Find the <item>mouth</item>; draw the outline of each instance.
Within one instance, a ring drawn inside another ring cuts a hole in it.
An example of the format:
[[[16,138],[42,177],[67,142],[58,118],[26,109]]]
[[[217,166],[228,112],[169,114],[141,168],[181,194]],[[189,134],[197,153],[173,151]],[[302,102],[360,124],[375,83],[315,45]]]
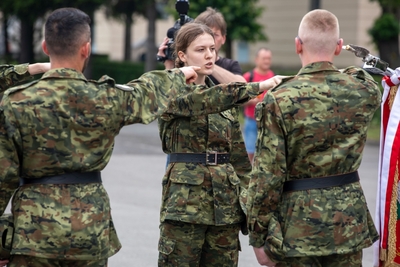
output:
[[[212,68],[214,64],[211,62],[208,63],[204,65],[206,66],[204,67],[208,68]]]

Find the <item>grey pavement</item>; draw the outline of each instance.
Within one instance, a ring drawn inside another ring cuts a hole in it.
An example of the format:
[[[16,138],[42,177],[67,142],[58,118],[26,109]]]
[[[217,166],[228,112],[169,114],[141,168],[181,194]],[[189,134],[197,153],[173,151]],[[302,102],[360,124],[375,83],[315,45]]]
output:
[[[157,266],[158,253],[157,249],[159,232],[159,209],[161,201],[161,181],[165,169],[166,155],[162,152],[156,122],[149,125],[134,125],[125,127],[117,138],[113,156],[109,164],[102,173],[103,181],[111,200],[112,214],[119,238],[123,246],[120,252],[109,259],[109,267],[150,267]],[[364,157],[359,171],[362,185],[373,217],[375,212],[375,199],[377,184],[378,157],[379,147],[375,144],[368,144],[364,151]],[[256,260],[252,249],[248,244],[248,237],[241,235],[241,241],[242,251],[239,256],[239,267],[254,267],[259,266]],[[373,258],[372,248],[364,249],[363,266],[371,267]]]

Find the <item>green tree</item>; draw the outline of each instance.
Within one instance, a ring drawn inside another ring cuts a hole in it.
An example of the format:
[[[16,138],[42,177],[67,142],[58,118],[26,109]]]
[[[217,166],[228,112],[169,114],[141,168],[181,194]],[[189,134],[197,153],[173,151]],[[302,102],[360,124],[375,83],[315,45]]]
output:
[[[400,29],[399,25],[400,15],[400,0],[369,0],[372,1],[378,2],[381,7],[382,12],[379,18],[376,19],[372,28],[368,32],[372,38],[375,45],[377,46],[379,53],[381,59],[389,63],[389,65],[393,68],[400,66],[399,39],[398,40]]]
[[[123,21],[125,27],[124,34],[124,61],[131,61],[131,53],[132,39],[131,30],[132,32],[133,16],[136,14],[144,15],[146,11],[146,3],[141,0],[109,0],[107,5],[108,13],[115,18],[119,19],[119,20]]]
[[[148,34],[146,42],[146,47],[145,68],[145,72],[156,69],[156,63],[155,56],[157,52],[157,48],[155,43],[155,39],[156,25],[155,23],[157,18],[159,15],[156,8],[156,4],[155,0],[147,0],[146,3],[146,17],[148,20]]]
[[[258,5],[258,0],[232,0],[228,1],[224,0],[197,0],[195,1],[190,1],[190,6],[188,14],[191,18],[195,18],[197,15],[206,10],[207,7],[211,7],[216,9],[222,13],[227,23],[227,30],[226,43],[224,47],[227,58],[232,58],[232,40],[240,40],[252,42],[260,40],[267,40],[267,36],[263,32],[263,26],[257,22],[257,20],[263,12],[263,8]],[[178,15],[174,8],[171,11],[174,16],[178,18]],[[175,5],[176,1],[170,0],[169,2],[170,6]]]
[[[20,29],[20,55],[18,60],[21,62],[34,62],[34,51],[33,47],[34,37],[34,25],[37,19],[43,16],[47,10],[45,7],[47,6],[45,0],[24,0],[20,1],[16,0],[2,0],[0,3],[0,8],[4,14],[10,15],[14,15],[19,18],[21,24]]]
[[[14,15],[19,18],[21,22],[20,35],[20,53],[19,62],[35,62],[34,47],[34,38],[35,30],[34,26],[38,19],[43,19],[46,13],[57,8],[64,7],[75,7],[84,11],[90,15],[93,23],[93,17],[94,11],[106,0],[77,0],[73,1],[65,0],[54,0],[50,1],[44,0],[0,0],[0,10],[9,15]]]

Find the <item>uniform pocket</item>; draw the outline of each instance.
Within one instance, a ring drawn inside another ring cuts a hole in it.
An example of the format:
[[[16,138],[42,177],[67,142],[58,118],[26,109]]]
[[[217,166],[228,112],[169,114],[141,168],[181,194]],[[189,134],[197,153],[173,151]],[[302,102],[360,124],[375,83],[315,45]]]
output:
[[[170,262],[169,259],[170,254],[174,251],[175,245],[175,241],[167,238],[165,237],[160,237],[158,247],[159,255],[158,262],[158,266],[170,266],[169,263]]]
[[[166,255],[170,255],[174,250],[175,246],[175,240],[172,240],[165,237],[160,237],[159,241],[158,248],[159,253]]]
[[[204,181],[204,172],[196,172],[185,170],[181,171],[173,169],[170,174],[169,180],[170,180],[169,188],[167,192],[165,200],[167,208],[169,214],[186,214],[187,212],[194,213],[198,212],[198,206],[200,201],[201,191],[201,186]]]

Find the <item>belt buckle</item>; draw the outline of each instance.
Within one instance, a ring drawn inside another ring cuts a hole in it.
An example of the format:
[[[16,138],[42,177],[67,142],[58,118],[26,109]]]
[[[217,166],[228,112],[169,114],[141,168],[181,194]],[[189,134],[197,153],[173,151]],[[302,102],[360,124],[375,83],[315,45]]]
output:
[[[217,164],[217,158],[218,152],[216,151],[209,151],[211,152],[207,152],[206,155],[206,165],[216,166]],[[214,160],[213,162],[209,162],[209,158],[208,160],[209,155],[211,155],[214,154]]]

